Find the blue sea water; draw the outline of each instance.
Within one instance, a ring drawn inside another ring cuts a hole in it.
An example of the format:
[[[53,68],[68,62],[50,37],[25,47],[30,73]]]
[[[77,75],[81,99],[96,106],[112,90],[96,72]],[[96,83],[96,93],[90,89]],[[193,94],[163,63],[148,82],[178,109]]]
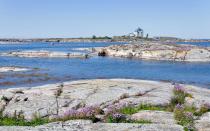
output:
[[[103,57],[94,57],[87,59],[77,59],[55,58],[31,58],[9,57],[0,57],[0,66],[19,66],[24,67],[39,68],[39,70],[33,70],[22,74],[18,73],[0,73],[0,83],[0,88],[4,88],[24,86],[31,86],[44,84],[49,83],[53,83],[72,80],[83,79],[108,78],[119,78],[142,79],[151,80],[170,81],[183,83],[200,85],[207,88],[210,88],[210,62],[204,63],[175,62],[169,61],[148,61],[132,59],[117,58]],[[75,48],[100,47],[108,46],[112,44],[125,44],[123,43],[30,43],[26,44],[0,45],[0,52],[4,52],[18,50],[41,50],[64,51],[70,52]],[[192,43],[195,44],[199,44],[203,46],[210,46],[210,43]],[[15,82],[15,85],[6,84],[1,84],[5,82]],[[32,76],[29,74],[39,74],[36,76]],[[23,74],[26,76],[22,77]],[[40,76],[38,75],[43,74]]]
[[[210,46],[210,42],[178,42],[178,44],[188,44],[200,46],[205,47],[209,47]]]

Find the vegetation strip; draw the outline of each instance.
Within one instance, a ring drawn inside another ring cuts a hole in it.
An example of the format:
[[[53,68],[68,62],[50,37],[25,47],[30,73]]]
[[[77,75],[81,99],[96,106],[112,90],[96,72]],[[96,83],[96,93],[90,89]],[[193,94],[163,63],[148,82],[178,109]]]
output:
[[[5,116],[3,116],[2,111],[0,113],[0,126],[36,126],[45,124],[51,122],[49,119],[44,119],[39,117],[35,115],[33,119],[31,121],[27,121],[23,118],[25,117],[21,115],[16,115],[15,113],[13,117]]]
[[[136,107],[130,107],[132,106],[125,107],[121,109],[120,110],[121,113],[130,115],[139,112],[137,111],[146,110],[152,110],[163,111],[167,111],[167,108],[163,106],[157,106],[146,104],[142,104]]]

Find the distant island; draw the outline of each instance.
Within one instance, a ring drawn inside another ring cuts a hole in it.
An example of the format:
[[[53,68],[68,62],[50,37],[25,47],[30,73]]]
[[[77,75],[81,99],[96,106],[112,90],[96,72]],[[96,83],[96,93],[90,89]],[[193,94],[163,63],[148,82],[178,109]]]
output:
[[[173,37],[165,37],[161,36],[153,37],[149,37],[149,34],[144,35],[144,30],[140,28],[137,28],[135,31],[126,35],[118,36],[111,36],[113,37],[105,36],[98,36],[94,35],[91,37],[70,38],[31,38],[27,39],[15,38],[0,38],[0,44],[3,43],[11,43],[28,42],[127,42],[144,41],[154,41],[171,42],[210,42],[210,39],[185,39]]]
[[[113,37],[100,37],[95,39],[91,38],[40,38],[24,39],[8,38],[4,38],[0,39],[0,44],[3,43],[11,43],[28,42],[131,42],[144,40],[149,41],[156,41],[173,42],[210,42],[210,39],[183,39],[172,37],[157,37],[145,39],[139,38],[128,38],[124,36],[115,36]]]

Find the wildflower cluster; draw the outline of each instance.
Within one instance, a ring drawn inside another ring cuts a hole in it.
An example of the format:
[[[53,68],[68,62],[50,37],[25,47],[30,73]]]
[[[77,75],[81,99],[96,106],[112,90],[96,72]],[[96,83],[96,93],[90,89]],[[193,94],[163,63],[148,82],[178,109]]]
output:
[[[171,100],[171,105],[173,109],[177,104],[184,104],[186,96],[187,97],[193,97],[188,93],[187,93],[185,89],[180,85],[179,84],[175,84],[174,87],[173,91],[174,95],[174,96]]]
[[[126,122],[126,116],[124,114],[118,113],[114,113],[110,115],[108,119],[110,119],[108,121],[112,123],[119,123]]]
[[[145,120],[139,120],[137,121],[128,119],[127,117],[126,119],[126,115],[130,115],[136,113],[141,110],[165,110],[165,107],[149,105],[147,104],[142,104],[138,105],[135,103],[119,103],[115,105],[112,105],[108,106],[106,112],[105,110],[106,119],[108,122],[113,123],[142,123],[146,124],[151,123],[151,121]]]
[[[124,113],[120,113],[120,109],[121,110],[127,107],[131,107],[133,105],[129,103],[119,103],[115,105],[112,105],[108,106],[106,111],[105,112],[106,118],[107,116],[106,120],[107,122],[112,123],[119,123],[128,122],[126,119],[126,115]]]
[[[188,97],[192,97],[192,95],[186,92],[186,90],[180,85],[175,83],[173,91],[174,95],[174,96],[171,100],[170,108],[174,111],[174,116],[178,124],[182,125],[186,131],[191,131],[195,130],[194,123],[194,116],[196,113],[196,108],[193,106],[189,106],[185,105],[185,98]]]
[[[63,116],[58,117],[62,119],[64,119],[62,120],[76,119],[89,119],[94,120],[96,119],[95,116],[96,115],[101,113],[102,111],[99,106],[91,106],[87,107],[84,107],[77,110],[76,109],[72,109],[68,110],[65,112],[64,112]]]

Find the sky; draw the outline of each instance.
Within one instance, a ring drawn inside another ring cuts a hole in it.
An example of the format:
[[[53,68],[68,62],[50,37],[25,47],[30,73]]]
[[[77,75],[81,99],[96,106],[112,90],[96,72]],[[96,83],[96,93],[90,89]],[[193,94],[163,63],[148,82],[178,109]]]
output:
[[[134,31],[137,27],[141,27],[145,33],[148,33],[150,37],[157,36],[167,36],[183,38],[195,38],[193,39],[202,38],[210,38],[210,0],[0,0],[0,38],[39,38],[60,37],[64,38],[77,37],[89,37],[93,35],[100,36],[107,36],[126,35]]]

